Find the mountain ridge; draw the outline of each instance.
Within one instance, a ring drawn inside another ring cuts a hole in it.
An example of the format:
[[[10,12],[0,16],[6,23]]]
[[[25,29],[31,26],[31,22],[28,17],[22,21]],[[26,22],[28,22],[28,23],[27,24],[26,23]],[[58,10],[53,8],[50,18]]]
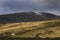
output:
[[[4,15],[0,15],[0,23],[4,23],[17,22],[25,22],[38,21],[42,21],[49,20],[53,20],[54,18],[54,20],[58,19],[59,21],[60,17],[60,16],[55,15],[50,13],[40,12],[39,13],[41,14],[37,14],[31,11],[32,12],[26,12],[16,13]]]

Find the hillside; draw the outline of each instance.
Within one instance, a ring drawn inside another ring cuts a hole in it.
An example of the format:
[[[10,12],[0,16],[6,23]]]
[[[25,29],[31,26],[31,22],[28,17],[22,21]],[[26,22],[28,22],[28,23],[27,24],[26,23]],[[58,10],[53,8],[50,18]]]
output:
[[[39,21],[52,20],[54,19],[55,21],[56,19],[59,20],[60,18],[60,16],[55,15],[50,13],[40,12],[39,14],[34,12],[22,12],[20,13],[16,13],[4,15],[0,15],[0,21],[1,25],[3,23],[8,23],[21,22],[28,22]]]
[[[51,38],[60,37],[60,20],[52,20],[48,21],[43,21],[31,22],[20,22],[14,23],[4,24],[0,26],[0,37],[3,36],[16,37],[20,38],[18,37],[22,38],[20,37],[25,38],[33,37],[31,38],[35,37],[39,37],[44,38],[48,37]]]
[[[6,37],[4,36],[15,38],[33,38],[37,37],[42,38],[47,38],[45,37],[51,38],[60,37],[60,16],[52,14],[52,13],[41,12],[37,13],[33,12],[23,12],[21,13],[16,13],[4,15],[0,15],[0,37]]]

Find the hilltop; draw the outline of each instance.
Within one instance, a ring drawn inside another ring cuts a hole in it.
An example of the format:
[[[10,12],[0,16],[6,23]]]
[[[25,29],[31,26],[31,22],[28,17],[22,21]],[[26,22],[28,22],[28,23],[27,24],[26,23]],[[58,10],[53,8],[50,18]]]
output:
[[[27,12],[15,13],[4,15],[0,15],[0,23],[8,23],[21,22],[31,22],[36,21],[40,21],[53,20],[57,20],[55,19],[59,20],[60,18],[60,16],[52,14],[52,13],[41,12],[37,13],[30,11],[32,12]]]

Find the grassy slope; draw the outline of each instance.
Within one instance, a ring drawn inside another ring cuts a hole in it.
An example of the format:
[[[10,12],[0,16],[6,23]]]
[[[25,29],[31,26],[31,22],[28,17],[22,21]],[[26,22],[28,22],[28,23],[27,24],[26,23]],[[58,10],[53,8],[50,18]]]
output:
[[[10,37],[53,37],[51,38],[56,37],[60,37],[60,20],[51,20],[49,21],[43,21],[31,22],[20,22],[14,23],[4,24],[0,25],[0,34],[3,33],[3,34],[7,33],[7,35],[10,36],[8,33],[9,31],[9,33],[13,33],[17,35],[12,36]]]

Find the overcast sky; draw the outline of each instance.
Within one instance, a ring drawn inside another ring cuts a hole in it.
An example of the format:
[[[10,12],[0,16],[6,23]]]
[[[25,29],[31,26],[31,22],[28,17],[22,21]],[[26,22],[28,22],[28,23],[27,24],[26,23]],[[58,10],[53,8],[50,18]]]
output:
[[[39,11],[37,10],[41,11],[52,12],[58,15],[60,14],[60,0],[0,0],[0,14],[6,14],[14,12],[18,12],[29,11]]]

